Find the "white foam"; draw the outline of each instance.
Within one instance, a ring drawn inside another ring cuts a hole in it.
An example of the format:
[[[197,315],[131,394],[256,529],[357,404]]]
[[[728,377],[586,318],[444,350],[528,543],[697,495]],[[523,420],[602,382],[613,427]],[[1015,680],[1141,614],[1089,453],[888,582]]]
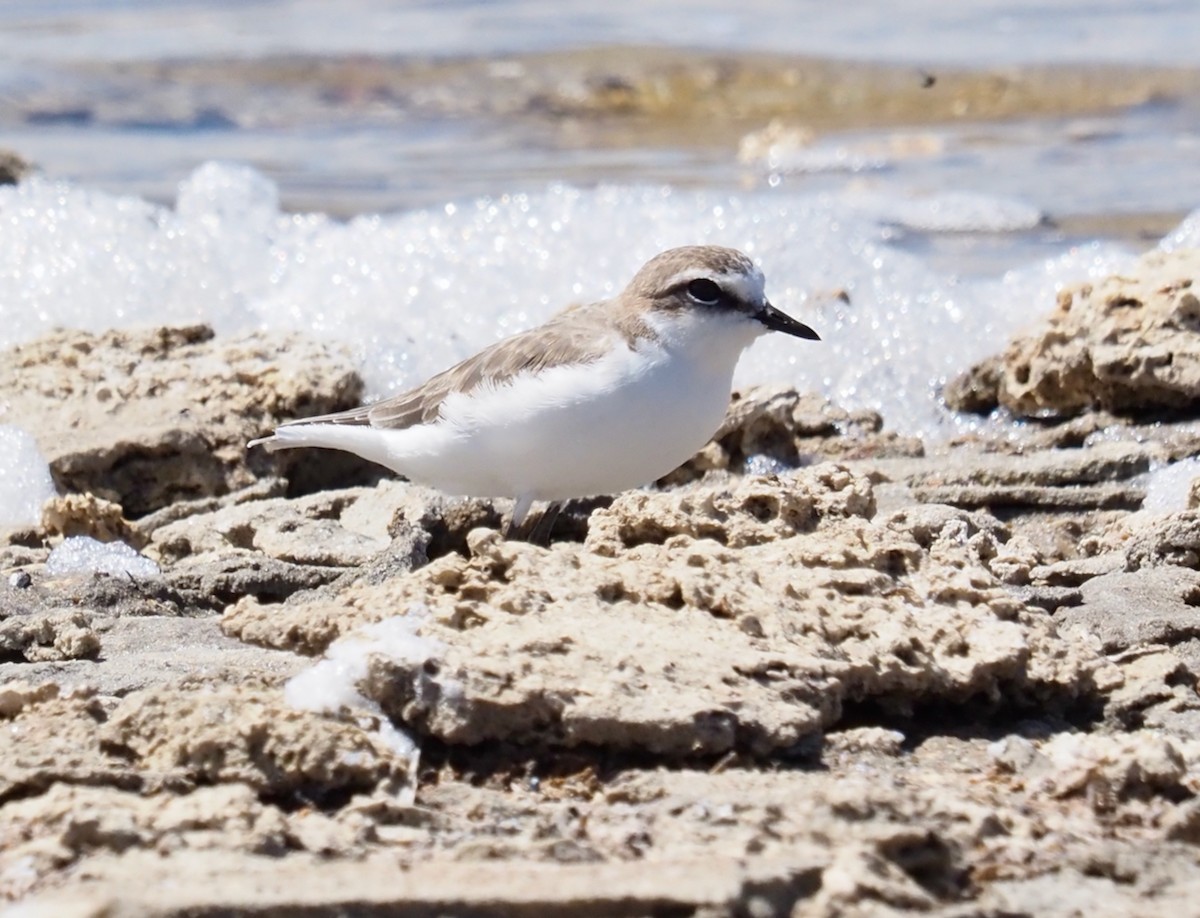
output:
[[[127,576],[139,578],[156,577],[162,572],[154,561],[143,556],[130,546],[122,542],[102,542],[87,536],[73,536],[67,538],[52,550],[46,562],[46,572],[51,576],[65,576],[83,573],[101,573],[113,576]]]
[[[1179,226],[1166,235],[1160,242],[1158,248],[1164,251],[1170,252],[1182,249],[1200,247],[1200,208],[1188,214]]]
[[[183,183],[175,209],[39,180],[0,190],[0,299],[26,318],[0,330],[0,345],[30,339],[56,325],[91,328],[178,321],[211,321],[220,331],[254,326],[300,330],[352,345],[362,360],[371,393],[379,396],[408,387],[499,338],[540,322],[565,304],[610,296],[652,255],[674,244],[717,243],[742,248],[763,264],[771,301],[815,327],[824,338],[819,344],[769,335],[740,364],[737,383],[788,382],[820,392],[840,405],[879,409],[891,429],[930,436],[975,421],[950,420],[937,401],[940,382],[1000,348],[1013,332],[1051,310],[1058,286],[1129,265],[1132,254],[1111,246],[1082,246],[1001,278],[983,281],[948,276],[892,244],[898,226],[1003,230],[1028,227],[1038,215],[1026,204],[976,195],[946,194],[917,199],[857,194],[799,194],[780,187],[738,194],[653,187],[550,188],[542,194],[514,194],[400,214],[367,216],[343,224],[319,215],[281,215],[273,185],[248,167],[208,163]],[[829,293],[848,292],[849,306]]]
[[[1156,515],[1173,513],[1186,510],[1188,506],[1188,494],[1192,481],[1200,476],[1200,458],[1189,458],[1153,469],[1138,479],[1138,483],[1145,487],[1146,495],[1141,508],[1142,512]]]
[[[0,424],[0,526],[36,525],[40,520],[42,507],[45,501],[54,496],[56,492],[48,465],[31,434],[17,426]]]
[[[285,702],[297,709],[319,712],[364,711],[377,720],[380,738],[399,757],[408,761],[410,773],[415,771],[419,758],[419,748],[411,736],[393,724],[375,701],[364,696],[358,687],[368,676],[372,658],[380,657],[411,667],[418,667],[444,649],[439,642],[420,636],[419,630],[428,618],[428,609],[415,607],[406,615],[392,617],[366,627],[333,643],[320,661],[290,679],[284,687]]]

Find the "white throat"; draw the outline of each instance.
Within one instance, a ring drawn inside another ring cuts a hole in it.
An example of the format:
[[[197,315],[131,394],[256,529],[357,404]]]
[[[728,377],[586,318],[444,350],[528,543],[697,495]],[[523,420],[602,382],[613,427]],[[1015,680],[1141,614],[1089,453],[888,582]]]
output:
[[[730,377],[743,350],[766,331],[765,327],[743,314],[724,312],[710,312],[699,307],[673,312],[654,311],[644,318],[658,337],[662,350],[673,357],[700,362],[715,372],[727,373]]]

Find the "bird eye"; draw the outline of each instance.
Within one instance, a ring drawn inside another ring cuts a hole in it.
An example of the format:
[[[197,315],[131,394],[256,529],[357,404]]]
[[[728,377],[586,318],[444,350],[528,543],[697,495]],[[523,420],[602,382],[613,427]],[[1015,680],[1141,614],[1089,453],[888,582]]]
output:
[[[697,279],[688,284],[687,293],[694,301],[703,305],[714,305],[720,302],[723,292],[719,285],[709,279]]]

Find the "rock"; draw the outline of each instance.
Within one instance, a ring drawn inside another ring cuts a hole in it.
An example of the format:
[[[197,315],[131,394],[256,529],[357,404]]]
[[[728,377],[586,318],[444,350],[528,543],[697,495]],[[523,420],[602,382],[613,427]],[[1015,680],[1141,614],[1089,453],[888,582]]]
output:
[[[138,346],[167,406],[194,369],[212,396],[153,443],[216,431],[210,454],[163,451],[167,470],[137,514],[125,465],[97,466],[93,486],[51,502],[44,525],[7,531],[0,559],[0,898],[39,915],[353,911],[543,915],[549,912],[841,915],[923,910],[933,914],[1191,911],[1197,892],[1195,780],[1200,770],[1200,635],[1192,622],[1200,556],[1197,513],[1131,513],[1146,464],[1195,453],[1200,424],[1134,425],[1099,411],[1050,428],[1030,425],[921,450],[887,438],[880,419],[777,388],[748,393],[730,408],[734,423],[680,474],[705,481],[574,504],[548,548],[498,538],[505,502],[458,500],[395,480],[307,492],[325,461],[240,452],[240,438],[318,379],[272,380],[269,338],[225,342],[171,331],[158,351],[137,334],[54,339],[123,342],[136,352],[38,352],[83,375],[63,399],[107,418],[98,389],[119,376],[139,396]],[[157,577],[45,576],[46,545],[73,532],[141,541],[163,570]],[[96,456],[121,453],[139,415],[121,413],[73,438]],[[25,394],[31,427],[58,431],[57,400]],[[221,483],[185,492],[179,481],[204,478],[217,453]],[[12,378],[42,379],[31,365]]]
[[[61,331],[0,354],[0,403],[7,404],[6,422],[25,427],[34,435],[61,493],[80,492],[119,504],[126,518],[135,519],[177,501],[223,494],[249,485],[259,475],[290,471],[298,460],[290,455],[247,454],[246,442],[283,419],[352,407],[362,396],[362,384],[347,355],[299,337],[253,333],[221,340],[206,326],[101,333]],[[325,480],[347,474],[341,458],[296,470],[302,476],[326,475]]]
[[[838,467],[829,465],[799,473],[795,479],[749,478],[731,481],[726,487],[715,486],[682,493],[667,501],[654,492],[638,491],[624,493],[609,507],[592,514],[586,544],[592,551],[612,557],[625,550],[644,544],[661,544],[674,535],[713,539],[733,549],[777,540],[802,531],[812,531],[821,519],[828,516],[873,516],[876,510],[872,491],[868,480],[855,477]],[[805,487],[808,482],[819,483],[816,487]]]
[[[383,521],[376,527],[378,531],[369,533],[345,526],[341,519],[346,509],[360,500],[377,496],[371,488],[321,492],[294,500],[275,498],[237,504],[206,513],[199,513],[155,529],[146,553],[165,566],[238,551],[293,564],[326,567],[351,567],[361,564],[387,547],[389,541]],[[381,515],[387,516],[387,510],[380,507]]]
[[[115,787],[93,787],[63,783],[50,786],[42,795],[7,803],[2,820],[12,842],[0,852],[0,897],[22,894],[20,878],[59,873],[82,860],[138,850],[152,851],[161,858],[222,849],[279,857],[295,846],[286,817],[274,808],[263,804],[249,787],[240,784],[199,787],[185,795],[158,793],[144,796]]]
[[[188,614],[180,595],[161,577],[136,578],[99,573],[82,573],[59,577],[45,577],[39,567],[34,567],[28,585],[23,587],[7,584],[0,588],[0,621],[26,616],[64,613],[79,614],[85,608],[92,616],[117,617]]]
[[[823,753],[826,758],[831,755],[860,757],[865,755],[888,756],[897,756],[902,752],[905,736],[902,732],[876,727],[863,727],[837,731],[826,736]]]
[[[31,612],[0,618],[0,660],[21,659],[31,662],[54,660],[85,659],[95,657],[100,651],[100,639],[87,615],[80,611],[64,611]]]
[[[1132,533],[1124,549],[1127,570],[1134,571],[1152,567],[1173,566],[1200,569],[1200,511],[1191,510],[1170,515],[1154,521],[1150,525],[1139,527]]]
[[[145,539],[137,527],[126,520],[120,505],[90,494],[73,494],[52,498],[43,505],[41,527],[44,534],[51,538],[67,538],[81,535],[90,537],[102,542],[122,541],[138,550],[145,546]]]
[[[926,467],[907,477],[907,483],[918,500],[969,507],[1043,507],[1060,509],[1121,507],[1132,509],[1139,507],[1144,497],[1143,488],[1127,482],[1131,478],[1148,470],[1150,460],[1146,447],[1125,443],[1101,443],[1086,448],[1063,450],[1046,450],[1019,456],[995,454],[952,454],[934,468]]]
[[[0,663],[0,685],[7,681],[39,683],[57,690],[84,690],[109,696],[124,696],[143,689],[192,685],[247,684],[280,685],[305,665],[304,659],[294,655],[237,642],[222,634],[215,617],[191,618],[149,616],[105,619],[94,616],[94,628],[103,640],[103,654],[97,658],[71,659],[44,659],[32,662],[24,658]]]
[[[289,858],[241,857],[211,851],[189,858],[195,869],[171,879],[170,863],[159,856],[129,856],[109,866],[103,880],[84,881],[68,892],[42,895],[27,906],[38,914],[67,916],[132,914],[170,916],[240,910],[250,900],[263,914],[285,915],[308,909],[330,914],[448,914],[535,916],[568,912],[604,915],[735,913],[761,889],[778,892],[778,900],[790,904],[819,878],[820,855],[808,846],[786,860],[753,866],[733,857],[661,863],[620,862],[583,864],[531,863],[514,872],[512,865],[479,860],[456,864],[450,861],[398,870],[395,855],[379,854],[353,862],[291,852]]]
[[[1154,251],[1144,256],[1128,277],[1116,274],[1096,283],[1086,282],[1060,292],[1056,309],[1041,330],[1012,340],[997,367],[995,360],[986,361],[947,387],[944,394],[948,404],[957,410],[982,411],[997,403],[1017,416],[1065,418],[1096,408],[1128,417],[1194,412],[1200,401],[1200,344],[1195,333],[1200,329],[1200,300],[1191,286],[1200,271],[1200,251],[1184,249],[1170,252]]]
[[[148,536],[163,526],[198,514],[207,513],[249,502],[285,496],[287,489],[287,480],[279,477],[272,476],[258,479],[248,486],[220,496],[176,501],[138,520],[137,525],[138,531]]]
[[[437,537],[437,548],[444,553],[467,538],[460,528],[482,521],[499,522],[499,514],[489,502],[458,501],[400,481],[383,481],[373,488],[355,488],[327,491],[294,499],[274,498],[229,504],[154,526],[146,552],[164,566],[165,580],[181,594],[214,610],[249,594],[276,603],[302,590],[392,575],[425,564]]]
[[[1194,671],[1174,649],[1161,645],[1150,644],[1116,655],[1114,659],[1120,671],[1121,685],[1109,694],[1105,711],[1108,720],[1124,729],[1155,728],[1183,736],[1195,735],[1195,723],[1200,714],[1200,701],[1195,690],[1196,678]]]
[[[21,681],[13,680],[0,685],[0,717],[11,718],[20,713],[24,708],[34,704],[56,698],[59,692],[58,686],[53,683],[43,683],[36,685],[29,684]]]
[[[942,397],[945,404],[950,408],[957,411],[987,415],[999,406],[999,389],[1003,379],[1004,367],[1003,360],[999,356],[988,358],[949,381],[943,388]]]
[[[32,172],[34,167],[31,163],[16,153],[9,150],[0,150],[0,185],[8,185],[15,184]]]
[[[79,695],[27,704],[4,724],[9,735],[22,740],[0,748],[0,803],[45,792],[56,784],[136,789],[143,793],[188,793],[199,787],[227,784],[245,785],[261,796],[319,802],[333,795],[382,787],[394,792],[411,782],[407,760],[394,754],[377,735],[359,726],[288,707],[278,689],[225,686],[140,690],[113,702]]]
[[[844,703],[869,699],[896,711],[936,698],[1041,696],[1088,694],[1090,660],[1056,639],[1047,615],[1025,611],[981,565],[981,542],[953,534],[933,539],[938,564],[930,565],[912,531],[930,539],[928,521],[869,521],[873,507],[869,482],[826,464],[784,480],[757,479],[681,492],[627,494],[596,514],[586,544],[561,543],[544,550],[480,530],[472,535],[470,558],[450,554],[412,572],[378,582],[354,581],[334,595],[297,594],[282,607],[246,597],[223,616],[227,633],[311,654],[358,627],[419,609],[431,616],[420,632],[445,650],[419,663],[378,653],[361,692],[418,732],[461,746],[497,740],[518,744],[640,749],[667,756],[711,755],[738,749],[761,755],[789,748],[839,721]]]
[[[1077,587],[1097,576],[1123,571],[1126,567],[1126,556],[1120,552],[1108,552],[1098,555],[1060,561],[1052,564],[1036,566],[1029,571],[1029,578],[1036,582],[1052,587]]]
[[[207,611],[220,611],[240,597],[254,596],[270,602],[283,600],[300,590],[311,589],[336,581],[346,570],[342,568],[319,565],[302,565],[265,557],[252,557],[247,552],[233,551],[225,553],[209,555],[178,565],[165,573],[164,580],[189,606]]]
[[[1101,649],[1106,653],[1155,644],[1171,645],[1200,635],[1200,619],[1196,614],[1196,607],[1200,602],[1200,572],[1167,566],[1128,572],[1114,572],[1092,578],[1080,587],[1081,605],[1061,611],[1056,617],[1067,633],[1081,631],[1099,640]]]
[[[1041,751],[1054,767],[1054,771],[1043,778],[1040,789],[1052,796],[1087,796],[1095,806],[1109,808],[1117,800],[1134,796],[1162,794],[1172,797],[1184,791],[1189,765],[1181,751],[1170,739],[1152,731],[1139,731],[1119,736],[1083,735],[1071,733],[1059,734],[1046,742]]]
[[[879,414],[869,410],[847,411],[814,394],[802,393],[791,386],[761,386],[734,393],[722,426],[709,444],[692,460],[662,479],[661,485],[677,485],[694,480],[713,470],[748,471],[748,461],[766,459],[788,469],[823,459],[842,460],[870,457],[919,456],[924,455],[924,445],[919,438],[902,436],[883,430],[883,420]]]

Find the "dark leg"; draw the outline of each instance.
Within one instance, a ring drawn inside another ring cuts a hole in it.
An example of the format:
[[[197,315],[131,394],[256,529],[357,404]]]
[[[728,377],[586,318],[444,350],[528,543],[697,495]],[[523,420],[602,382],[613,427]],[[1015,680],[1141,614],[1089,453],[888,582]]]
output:
[[[533,502],[533,498],[522,495],[516,499],[511,515],[503,528],[503,538],[508,539],[519,538],[525,521]]]
[[[529,532],[526,540],[533,545],[548,546],[554,525],[564,505],[563,501],[555,501],[548,504]]]

